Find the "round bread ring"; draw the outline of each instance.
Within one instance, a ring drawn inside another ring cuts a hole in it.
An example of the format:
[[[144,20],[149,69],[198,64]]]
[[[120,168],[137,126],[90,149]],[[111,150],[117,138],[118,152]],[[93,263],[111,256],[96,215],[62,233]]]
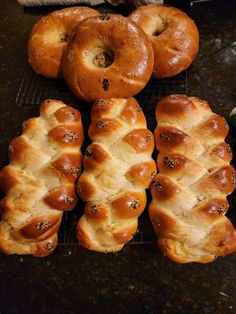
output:
[[[76,97],[89,102],[101,98],[121,97],[126,98],[130,97],[142,90],[148,81],[152,73],[154,58],[151,42],[142,30],[134,23],[125,17],[114,14],[108,15],[104,14],[98,17],[92,17],[85,20],[79,24],[64,53],[62,66],[63,76],[66,83]]]
[[[143,29],[145,33],[149,36],[152,42],[154,53],[154,63],[153,76],[159,78],[171,77],[188,68],[196,56],[199,48],[199,32],[194,22],[182,11],[176,8],[158,4],[151,4],[138,8],[132,12],[129,16],[130,19]]]
[[[79,22],[91,16],[95,16],[100,14],[96,10],[85,7],[72,7],[55,11],[40,19],[34,26],[31,32],[28,43],[28,60],[35,72],[49,78],[57,78],[62,76],[61,71],[61,61],[64,50],[67,44],[68,39]]]

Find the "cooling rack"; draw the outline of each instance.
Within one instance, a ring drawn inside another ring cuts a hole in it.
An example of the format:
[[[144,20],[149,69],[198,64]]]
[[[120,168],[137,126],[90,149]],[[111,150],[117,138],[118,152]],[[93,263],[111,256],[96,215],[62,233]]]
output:
[[[82,115],[82,118],[87,117],[83,120],[86,134],[89,123],[89,117],[91,105],[80,101],[73,96],[62,79],[53,80],[42,77],[36,74],[30,69],[29,70],[22,79],[16,98],[16,104],[19,106],[38,106],[46,99],[52,98],[61,100],[67,104],[75,107],[79,109]],[[153,131],[154,131],[156,123],[155,118],[155,111],[156,103],[162,98],[167,95],[177,93],[181,93],[185,94],[187,91],[187,70],[174,77],[160,80],[156,79],[151,79],[143,90],[137,95],[135,97],[141,105],[147,120],[148,128]],[[64,213],[59,233],[58,245],[62,247],[66,255],[69,251],[69,248],[73,246],[77,246],[76,233],[76,225],[80,216],[83,213],[84,203],[80,201],[73,211]],[[134,237],[129,243],[129,245],[141,244],[142,245],[154,243],[156,240],[151,224],[149,220],[147,207],[139,219],[139,227],[138,231]],[[148,190],[147,194],[148,202],[150,202],[150,193]],[[89,143],[85,142],[85,147]]]

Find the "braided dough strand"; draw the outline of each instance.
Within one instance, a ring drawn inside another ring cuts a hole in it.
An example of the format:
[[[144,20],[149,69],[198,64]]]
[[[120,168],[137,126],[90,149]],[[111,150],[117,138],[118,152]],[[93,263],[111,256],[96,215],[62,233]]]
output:
[[[236,249],[236,233],[234,227],[225,215],[228,209],[228,204],[226,196],[234,190],[236,182],[236,173],[234,168],[229,164],[232,158],[232,153],[229,146],[224,141],[228,133],[228,126],[224,118],[212,112],[207,102],[194,97],[187,97],[183,95],[172,95],[166,97],[159,102],[156,109],[157,127],[155,131],[155,142],[159,153],[157,161],[159,172],[153,180],[151,189],[152,201],[149,207],[149,212],[153,227],[159,239],[158,244],[164,254],[174,261],[181,263],[194,262],[206,263],[212,261],[218,256],[229,254]]]
[[[154,146],[154,139],[152,133],[147,129],[145,117],[137,101],[133,98],[126,99],[109,99],[96,101],[92,109],[91,116],[92,120],[89,130],[89,135],[93,143],[87,147],[84,159],[84,170],[78,182],[78,191],[81,198],[86,202],[85,211],[78,223],[78,240],[81,245],[89,249],[102,252],[118,251],[130,240],[137,229],[138,221],[138,217],[144,210],[146,203],[146,195],[145,190],[149,185],[156,172],[155,162],[151,158]]]
[[[0,250],[7,254],[32,254],[38,256],[44,256],[49,254],[55,247],[57,243],[57,233],[62,217],[63,211],[73,210],[77,202],[77,198],[75,192],[74,184],[80,173],[82,157],[80,150],[83,140],[83,129],[79,111],[64,104],[63,102],[55,100],[47,100],[40,106],[40,117],[29,119],[24,124],[23,134],[13,139],[9,145],[10,164],[0,170],[0,185],[6,195],[1,202],[1,206],[3,211],[0,226]]]

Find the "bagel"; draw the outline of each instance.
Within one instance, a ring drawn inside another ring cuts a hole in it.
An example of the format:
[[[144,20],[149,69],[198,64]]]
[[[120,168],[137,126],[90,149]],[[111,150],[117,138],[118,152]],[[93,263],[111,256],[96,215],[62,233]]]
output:
[[[177,74],[188,68],[197,55],[199,44],[199,32],[194,22],[189,18],[187,14],[176,8],[158,4],[150,4],[136,9],[130,14],[128,18],[137,24],[149,37],[152,43],[154,54],[154,61],[153,76],[157,78],[162,78],[175,76]]]
[[[80,23],[76,29],[73,36],[67,46],[63,57],[62,68],[63,76],[66,83],[76,97],[86,101],[93,101],[99,98],[109,98],[113,97],[126,98],[133,96],[143,89],[150,77],[152,73],[154,58],[151,42],[142,30],[134,23],[125,17],[117,14],[103,15],[88,18]]]
[[[55,11],[40,19],[34,26],[31,32],[28,43],[28,60],[34,71],[48,78],[56,78],[61,77],[61,61],[64,50],[68,40],[77,24],[83,20],[91,16],[100,15],[96,10],[85,7],[72,7]]]

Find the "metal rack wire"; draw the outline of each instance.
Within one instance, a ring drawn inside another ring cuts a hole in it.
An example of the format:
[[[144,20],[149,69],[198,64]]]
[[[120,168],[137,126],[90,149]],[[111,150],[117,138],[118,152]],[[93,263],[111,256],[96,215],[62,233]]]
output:
[[[42,103],[45,99],[54,98],[60,99],[67,102],[75,102],[75,99],[69,90],[64,83],[62,79],[55,80],[42,77],[33,73],[34,72],[29,72],[22,80],[16,98],[16,105],[29,105],[33,104],[38,105]]]

